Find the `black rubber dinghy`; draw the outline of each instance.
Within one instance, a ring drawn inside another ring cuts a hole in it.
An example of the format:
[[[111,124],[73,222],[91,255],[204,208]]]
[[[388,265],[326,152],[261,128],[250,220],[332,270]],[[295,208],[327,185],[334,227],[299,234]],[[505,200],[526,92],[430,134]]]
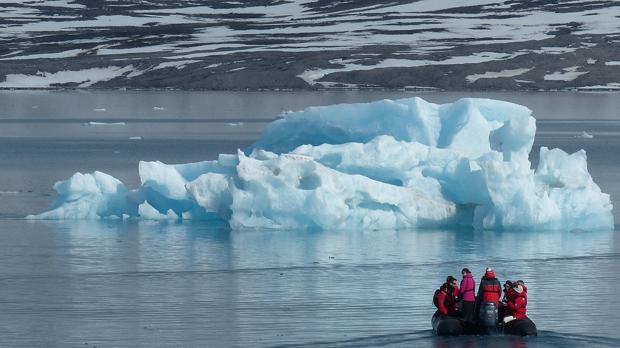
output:
[[[515,320],[513,320],[503,325],[503,329],[499,324],[494,333],[485,332],[484,328],[478,327],[474,324],[466,323],[460,318],[456,317],[440,315],[438,311],[434,313],[431,321],[433,330],[434,333],[439,336],[452,336],[474,334],[500,334],[522,336],[537,336],[537,329],[535,324],[530,318]]]
[[[464,328],[463,323],[461,319],[456,317],[440,315],[438,311],[436,311],[432,318],[432,325],[434,333],[439,336],[453,336],[460,335],[464,334]]]
[[[523,319],[516,319],[504,324],[504,331],[503,329],[504,334],[522,336],[537,336],[537,329],[535,323],[528,318]]]

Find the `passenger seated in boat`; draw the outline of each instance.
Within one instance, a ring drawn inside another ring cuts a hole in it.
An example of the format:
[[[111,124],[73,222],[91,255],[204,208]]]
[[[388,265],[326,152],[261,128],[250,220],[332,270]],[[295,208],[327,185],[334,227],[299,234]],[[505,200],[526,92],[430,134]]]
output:
[[[523,287],[523,291],[525,295],[526,301],[527,299],[527,287],[524,282],[523,280],[518,280],[515,282],[517,285],[521,285]]]
[[[454,316],[458,315],[457,307],[456,302],[453,297],[449,293],[448,291],[449,285],[445,282],[435,293],[433,300],[434,305],[438,308],[439,315],[448,316]]]
[[[509,301],[510,297],[511,296],[512,296],[514,292],[512,289],[515,285],[511,280],[506,280],[503,287],[503,293],[502,302],[506,302]]]
[[[446,284],[448,284],[448,294],[452,296],[456,304],[458,305],[458,301],[459,299],[460,293],[457,281],[457,279],[452,276],[448,276],[446,279]]]
[[[498,314],[498,318],[499,322],[502,322],[503,318],[510,315],[509,311],[507,307],[507,302],[511,300],[514,293],[513,287],[515,284],[510,280],[506,280],[503,287],[503,295],[499,305]]]
[[[518,319],[525,319],[527,318],[526,314],[527,298],[525,289],[523,285],[516,283],[512,290],[515,292],[510,297],[506,304],[507,312],[508,310],[509,315],[504,318],[504,323],[507,323],[513,320]]]

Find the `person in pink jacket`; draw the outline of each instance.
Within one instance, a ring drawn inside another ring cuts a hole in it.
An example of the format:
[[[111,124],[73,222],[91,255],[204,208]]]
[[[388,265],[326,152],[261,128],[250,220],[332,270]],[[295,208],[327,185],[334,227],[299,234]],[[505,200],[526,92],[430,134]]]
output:
[[[464,320],[468,322],[474,322],[475,294],[475,281],[472,274],[468,268],[462,268],[462,274],[463,278],[462,279],[460,285],[459,293],[461,301],[461,315]]]

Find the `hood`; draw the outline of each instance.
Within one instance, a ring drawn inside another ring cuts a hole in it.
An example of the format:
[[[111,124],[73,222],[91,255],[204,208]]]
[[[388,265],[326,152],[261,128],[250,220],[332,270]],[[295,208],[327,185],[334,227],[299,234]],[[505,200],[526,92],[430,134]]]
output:
[[[485,271],[484,278],[491,279],[495,279],[496,277],[494,271],[487,271],[486,273]]]

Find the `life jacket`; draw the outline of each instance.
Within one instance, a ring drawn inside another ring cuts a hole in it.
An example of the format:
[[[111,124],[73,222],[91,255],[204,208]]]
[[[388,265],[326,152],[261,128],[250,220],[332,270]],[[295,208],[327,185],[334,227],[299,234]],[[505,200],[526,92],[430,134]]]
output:
[[[479,291],[479,295],[481,295],[480,301],[483,303],[495,303],[497,306],[500,299],[501,293],[501,286],[500,282],[496,278],[494,272],[490,271],[491,272],[486,272],[484,276],[481,281]]]
[[[486,284],[482,285],[482,291],[483,289],[482,298],[482,302],[490,302],[495,303],[499,302],[500,296],[501,291],[499,282],[496,284]]]

